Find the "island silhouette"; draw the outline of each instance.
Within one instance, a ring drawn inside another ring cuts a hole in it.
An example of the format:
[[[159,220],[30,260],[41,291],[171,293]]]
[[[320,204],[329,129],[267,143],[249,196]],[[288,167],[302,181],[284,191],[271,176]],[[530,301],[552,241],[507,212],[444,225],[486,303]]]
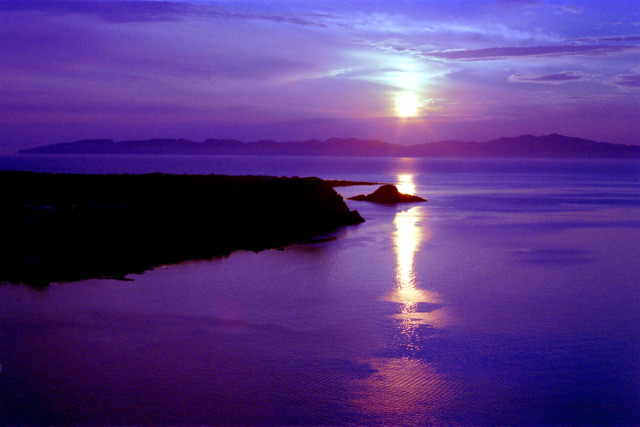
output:
[[[315,139],[297,142],[279,142],[267,140],[246,143],[233,139],[208,139],[202,142],[197,142],[184,139],[158,139],[123,141],[116,142],[108,139],[86,140],[48,145],[19,151],[26,154],[122,154],[145,155],[286,155],[309,156],[373,156],[412,157],[537,158],[640,158],[640,146],[599,142],[556,134],[541,136],[526,135],[515,137],[505,137],[484,142],[442,141],[411,145],[394,144],[382,141],[351,138],[333,138],[321,141]]]
[[[410,203],[421,202],[426,202],[427,200],[421,197],[413,195],[401,193],[399,191],[395,185],[387,184],[380,187],[372,193],[368,195],[360,195],[349,197],[349,200],[375,202],[373,203],[386,204]]]

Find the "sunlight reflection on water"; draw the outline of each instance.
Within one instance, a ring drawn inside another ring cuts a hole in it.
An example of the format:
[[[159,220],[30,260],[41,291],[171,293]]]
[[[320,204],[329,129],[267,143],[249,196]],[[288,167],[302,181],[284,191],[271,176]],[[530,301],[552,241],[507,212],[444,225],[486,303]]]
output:
[[[421,289],[418,278],[416,277],[415,256],[422,244],[429,240],[430,232],[422,220],[427,217],[428,211],[422,206],[415,206],[408,210],[397,213],[394,222],[396,229],[394,237],[394,249],[396,257],[396,287],[389,297],[390,301],[400,304],[400,310],[395,316],[401,323],[401,334],[403,338],[400,346],[409,352],[421,350],[415,347],[417,330],[419,325],[429,325],[435,327],[440,327],[447,323],[444,315],[444,311],[437,306],[441,303],[439,296],[434,292]]]
[[[411,174],[399,174],[397,177],[397,182],[396,186],[400,193],[415,195],[416,190],[416,186],[414,182],[414,176]]]
[[[416,327],[421,324],[430,324],[434,326],[442,323],[441,313],[435,313],[442,310],[430,310],[426,313],[419,310],[419,303],[436,304],[440,302],[438,297],[434,292],[430,292],[420,288],[416,275],[415,262],[415,256],[422,244],[430,240],[431,234],[425,220],[428,216],[428,211],[425,206],[419,205],[397,213],[394,219],[396,230],[394,237],[394,250],[396,257],[396,287],[389,299],[401,305],[400,313],[396,317],[402,321],[402,334],[411,342],[411,338],[415,333]],[[414,195],[416,188],[413,175],[409,174],[402,174],[397,177],[399,191]]]
[[[417,276],[416,255],[424,244],[432,237],[428,226],[429,212],[425,205],[415,205],[396,213],[394,220],[395,230],[393,237],[395,260],[395,287],[386,299],[398,305],[397,313],[393,317],[397,322],[397,328],[390,350],[385,357],[370,361],[377,374],[367,380],[363,395],[355,402],[367,414],[373,414],[375,420],[382,420],[382,424],[409,424],[420,425],[437,423],[438,419],[431,415],[451,406],[456,394],[448,379],[440,374],[432,363],[420,355],[427,349],[420,348],[427,342],[431,329],[446,324],[440,298],[436,293],[422,289],[420,285],[426,278]],[[402,174],[397,177],[397,187],[401,193],[416,194],[413,174]],[[423,409],[419,415],[415,410],[416,406]]]

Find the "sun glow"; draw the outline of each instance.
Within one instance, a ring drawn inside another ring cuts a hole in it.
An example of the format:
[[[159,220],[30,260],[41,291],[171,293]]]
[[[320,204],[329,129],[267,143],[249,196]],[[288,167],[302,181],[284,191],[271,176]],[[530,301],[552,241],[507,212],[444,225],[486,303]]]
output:
[[[396,109],[396,115],[399,117],[413,117],[418,115],[420,105],[415,95],[411,93],[403,93],[398,95],[395,99]]]

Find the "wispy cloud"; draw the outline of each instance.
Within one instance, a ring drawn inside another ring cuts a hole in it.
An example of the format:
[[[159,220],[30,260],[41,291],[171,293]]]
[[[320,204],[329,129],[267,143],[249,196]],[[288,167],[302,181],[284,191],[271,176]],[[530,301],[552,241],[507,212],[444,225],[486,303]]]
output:
[[[584,12],[584,10],[580,7],[575,5],[567,4],[562,7],[562,10],[575,14],[580,14]]]
[[[626,75],[621,75],[616,78],[612,83],[618,86],[626,87],[631,88],[640,88],[640,74],[628,74]]]
[[[506,47],[501,47],[472,50],[456,50],[427,52],[423,53],[424,58],[429,58],[460,61],[479,61],[500,60],[519,57],[563,56],[580,55],[593,55],[600,56],[625,51],[638,49],[638,47],[633,45],[561,45],[559,46]]]
[[[161,2],[151,1],[75,1],[61,0],[57,1],[37,0],[18,0],[16,1],[0,2],[0,11],[11,12],[36,12],[54,15],[67,15],[74,14],[95,16],[102,20],[110,22],[139,22],[172,21],[177,20],[186,15],[196,13],[198,7],[191,4],[165,1]]]
[[[326,27],[323,21],[331,16],[314,13],[301,14],[287,13],[262,12],[258,10],[236,8],[211,4],[199,4],[190,2],[113,0],[105,1],[85,0],[81,1],[59,0],[54,1],[46,0],[17,0],[19,1],[0,2],[0,11],[11,12],[37,12],[55,15],[88,15],[107,22],[116,23],[147,22],[160,22],[175,21],[195,17],[207,18],[263,20],[297,25]]]
[[[526,83],[549,84],[560,84],[565,82],[589,80],[594,76],[577,71],[564,71],[551,74],[528,74],[516,73],[511,75],[508,79],[509,82],[516,83]]]
[[[598,42],[636,42],[640,41],[640,35],[621,36],[620,35],[616,36],[594,37],[584,37],[572,39],[572,41],[587,42],[597,43]]]

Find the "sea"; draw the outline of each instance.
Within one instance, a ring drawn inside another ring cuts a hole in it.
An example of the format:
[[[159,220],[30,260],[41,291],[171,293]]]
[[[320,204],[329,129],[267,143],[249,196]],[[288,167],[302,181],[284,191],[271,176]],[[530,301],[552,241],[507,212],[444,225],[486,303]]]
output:
[[[0,284],[0,424],[11,425],[640,425],[640,161],[626,160],[441,159],[328,157],[7,155],[0,157],[0,169],[64,173],[146,173],[302,176],[396,184],[401,192],[424,196],[429,202],[391,206],[346,200],[350,208],[358,210],[367,222],[278,249],[233,252],[229,256],[167,265],[119,280],[108,279],[53,283],[42,290],[19,284]],[[344,197],[374,192],[377,184],[335,188]],[[136,245],[135,234],[122,245]]]

